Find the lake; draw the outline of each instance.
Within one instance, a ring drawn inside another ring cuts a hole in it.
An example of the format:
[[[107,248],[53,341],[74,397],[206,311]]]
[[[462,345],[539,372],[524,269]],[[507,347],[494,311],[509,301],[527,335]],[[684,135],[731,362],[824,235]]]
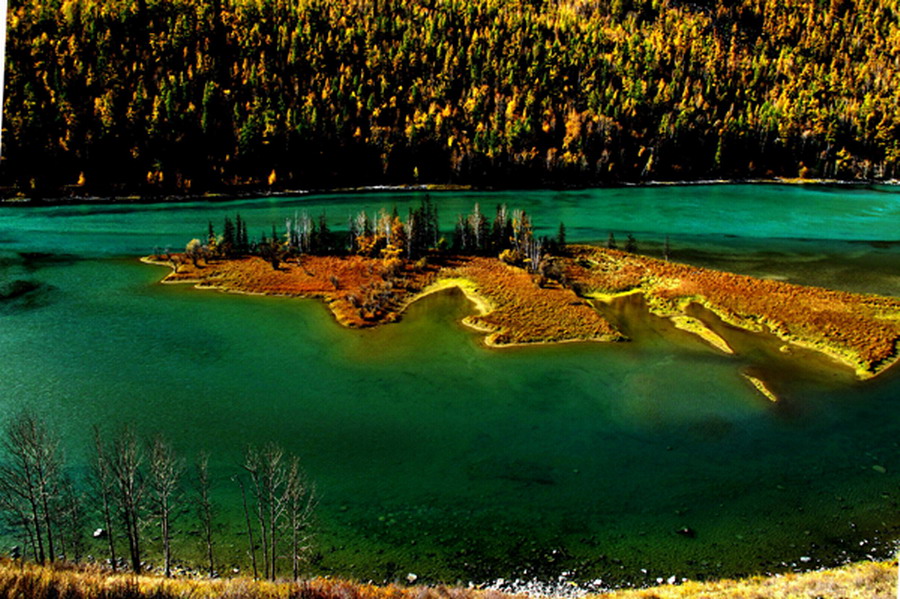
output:
[[[412,572],[423,582],[489,582],[499,578],[605,585],[648,583],[669,576],[701,578],[819,567],[889,553],[900,535],[899,373],[895,369],[869,382],[856,382],[849,370],[807,353],[783,356],[775,341],[722,326],[715,327],[739,352],[724,356],[628,300],[602,309],[634,339],[627,343],[487,349],[478,334],[458,324],[473,309],[458,291],[433,295],[413,305],[399,323],[363,331],[342,329],[318,301],[231,295],[157,284],[167,270],[138,263],[137,257],[205,236],[207,224],[240,213],[254,237],[300,212],[326,213],[332,230],[342,230],[354,212],[417,206],[424,192],[385,192],[170,204],[95,204],[0,208],[0,292],[23,280],[34,290],[0,301],[0,421],[30,405],[57,429],[76,477],[90,456],[90,427],[97,423],[112,431],[129,422],[141,435],[164,434],[189,463],[201,449],[212,453],[222,570],[248,567],[236,475],[246,446],[275,441],[300,457],[319,494],[315,541],[307,571],[380,581],[404,580]],[[631,231],[641,252],[658,255],[668,234],[674,260],[806,284],[900,297],[900,191],[892,187],[714,185],[642,187],[572,191],[432,192],[445,231],[477,202],[490,217],[500,201],[531,214],[540,234],[554,234],[563,220],[570,241],[603,243],[612,230],[621,244]],[[189,562],[201,554],[191,511],[181,517],[174,557]],[[764,377],[783,400],[774,405],[750,387],[741,371]]]

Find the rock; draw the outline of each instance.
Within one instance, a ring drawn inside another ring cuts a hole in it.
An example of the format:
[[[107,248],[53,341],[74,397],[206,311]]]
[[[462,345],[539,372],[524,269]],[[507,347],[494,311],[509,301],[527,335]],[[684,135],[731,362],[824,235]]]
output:
[[[676,534],[690,538],[696,538],[696,532],[692,529],[688,527],[684,527],[676,531]]]

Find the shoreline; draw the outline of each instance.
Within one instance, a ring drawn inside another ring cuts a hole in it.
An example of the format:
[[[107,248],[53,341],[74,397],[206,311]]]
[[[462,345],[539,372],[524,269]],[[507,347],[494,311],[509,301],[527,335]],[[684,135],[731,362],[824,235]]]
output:
[[[286,262],[278,271],[268,268],[264,261],[254,258],[218,261],[194,268],[179,254],[173,254],[178,262],[178,273],[173,262],[149,256],[140,258],[141,263],[170,268],[170,273],[159,282],[166,284],[190,284],[196,289],[238,294],[316,299],[324,301],[337,322],[347,328],[369,328],[397,321],[411,304],[428,295],[453,288],[459,289],[475,308],[475,313],[462,318],[463,325],[485,335],[482,340],[486,347],[499,348],[567,342],[614,341],[623,338],[589,303],[579,301],[574,292],[560,287],[536,289],[532,275],[521,269],[504,264],[495,259],[480,257],[449,257],[444,265],[419,272],[407,268],[403,275],[413,278],[405,284],[416,289],[401,288],[379,312],[365,315],[358,303],[366,288],[379,281],[377,270],[381,260],[356,257],[304,257],[302,263]],[[323,280],[328,271],[322,271],[318,263],[330,261],[357,271],[339,273],[340,287],[327,287]],[[523,296],[536,293],[544,310],[530,321],[522,315]],[[548,327],[544,321],[549,309],[556,316],[562,315],[563,325]],[[282,281],[245,280],[251,270]],[[317,281],[307,269],[308,265],[321,274]],[[291,290],[273,291],[272,286]],[[306,275],[297,275],[298,266]]]
[[[124,193],[120,195],[76,194],[35,199],[24,195],[0,195],[0,206],[22,206],[94,205],[115,204],[174,204],[196,202],[226,202],[240,200],[350,194],[371,194],[405,192],[485,192],[539,190],[574,191],[592,189],[613,189],[651,187],[683,187],[729,185],[755,185],[869,187],[876,185],[900,188],[900,179],[874,180],[807,179],[776,177],[772,178],[627,181],[600,183],[593,185],[552,185],[521,187],[502,185],[441,184],[433,183],[415,183],[372,185],[353,187],[327,187],[303,189],[283,189],[275,190],[259,187],[198,193],[170,194],[156,194]]]
[[[646,256],[588,246],[574,246],[573,254],[582,264],[571,264],[569,273],[574,279],[584,281],[590,288],[589,295],[602,301],[637,293],[643,296],[651,313],[687,325],[686,330],[697,335],[713,346],[728,353],[717,339],[721,339],[701,320],[688,315],[688,308],[695,303],[711,313],[724,323],[751,333],[768,332],[785,343],[817,352],[854,371],[858,380],[871,379],[888,370],[900,360],[900,299],[888,297],[845,292],[764,279],[666,261]]]
[[[760,378],[750,374],[743,372],[741,374],[760,394],[773,403],[778,403],[780,398],[773,392],[766,382]]]
[[[640,293],[650,314],[668,319],[676,328],[699,338],[704,344],[726,355],[735,355],[734,347],[689,307],[697,305],[726,324],[751,333],[770,333],[785,343],[824,355],[841,367],[850,367],[860,382],[878,376],[900,360],[900,299],[849,293],[756,278],[660,260],[646,256],[591,246],[571,245],[565,257],[557,257],[568,283],[565,287],[554,281],[539,282],[535,275],[494,258],[479,256],[441,256],[422,269],[405,262],[398,279],[386,279],[381,259],[356,256],[304,256],[274,269],[260,258],[248,257],[193,265],[178,253],[170,261],[145,256],[141,262],[167,267],[172,271],[161,280],[167,284],[191,284],[198,289],[210,289],[238,294],[312,298],[324,301],[339,325],[355,328],[378,326],[398,320],[412,303],[435,292],[457,287],[473,305],[475,313],[462,318],[462,324],[484,335],[484,346],[496,348],[569,342],[614,342],[626,337],[601,315],[592,301],[607,303]]]

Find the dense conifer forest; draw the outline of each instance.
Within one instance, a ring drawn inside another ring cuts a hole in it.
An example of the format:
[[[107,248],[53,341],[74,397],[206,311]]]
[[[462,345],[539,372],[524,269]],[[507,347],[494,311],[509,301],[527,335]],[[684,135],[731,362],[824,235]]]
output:
[[[896,177],[900,152],[900,28],[896,3],[885,0],[608,0],[20,0],[10,3],[1,177],[6,195],[152,194],[422,182],[488,185],[590,185],[629,181],[775,177],[875,179]]]

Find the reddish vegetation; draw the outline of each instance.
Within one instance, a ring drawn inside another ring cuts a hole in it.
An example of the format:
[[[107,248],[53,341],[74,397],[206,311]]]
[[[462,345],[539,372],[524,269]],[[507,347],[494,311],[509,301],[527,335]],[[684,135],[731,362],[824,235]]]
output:
[[[490,332],[489,343],[498,345],[579,340],[617,340],[622,336],[586,302],[573,292],[556,284],[540,287],[537,277],[493,258],[473,257],[456,257],[444,259],[440,266],[428,265],[420,268],[405,262],[393,273],[384,260],[360,257],[303,256],[299,262],[284,262],[277,271],[265,260],[255,257],[199,263],[196,267],[178,255],[174,258],[181,261],[177,273],[170,273],[164,280],[168,282],[196,283],[200,287],[216,288],[236,292],[319,298],[325,299],[339,322],[347,326],[361,327],[394,321],[409,302],[430,283],[440,278],[465,278],[473,283],[479,294],[495,308],[489,314],[469,317],[473,326]]]
[[[613,341],[623,339],[622,335],[587,302],[572,291],[552,281],[540,286],[537,278],[524,270],[492,258],[461,258],[459,267],[442,270],[441,276],[462,277],[475,283],[478,293],[492,304],[494,310],[484,315],[469,317],[468,321],[480,329],[492,331],[489,342],[498,345],[579,340]]]
[[[176,272],[170,273],[163,281],[170,282],[196,283],[198,287],[206,287],[235,292],[302,297],[314,297],[326,300],[340,323],[352,327],[363,327],[395,320],[406,299],[420,290],[433,279],[436,270],[433,266],[419,269],[409,264],[402,265],[398,272],[389,272],[383,260],[353,256],[304,256],[298,261],[283,262],[276,271],[267,260],[257,257],[249,257],[231,260],[200,261],[196,267],[179,255],[173,258],[181,263]],[[152,260],[161,264],[172,265],[161,260]]]
[[[573,259],[567,270],[568,276],[582,283],[591,290],[613,293],[636,289],[644,294],[655,311],[668,314],[682,312],[685,302],[698,301],[733,325],[752,330],[767,329],[787,341],[798,342],[848,361],[862,371],[875,374],[897,360],[900,335],[900,300],[809,287],[677,264],[623,252],[581,246],[573,249]]]
[[[437,265],[361,257],[305,256],[298,261],[283,262],[278,271],[260,257],[215,261],[194,266],[179,255],[178,272],[166,276],[166,282],[191,282],[228,291],[322,298],[328,302],[338,321],[346,326],[363,327],[392,321],[428,285],[442,278],[464,278],[494,310],[466,319],[469,324],[490,333],[487,343],[499,345],[578,340],[620,340],[622,335],[574,291],[616,293],[633,290],[644,294],[654,312],[665,315],[682,314],[688,302],[700,302],[730,324],[754,331],[768,329],[786,341],[799,343],[829,354],[855,366],[861,375],[876,374],[897,360],[900,335],[900,300],[812,288],[672,263],[624,252],[584,246],[571,246],[569,256],[561,260],[567,288],[554,281],[538,284],[544,279],[491,257],[442,257]]]

